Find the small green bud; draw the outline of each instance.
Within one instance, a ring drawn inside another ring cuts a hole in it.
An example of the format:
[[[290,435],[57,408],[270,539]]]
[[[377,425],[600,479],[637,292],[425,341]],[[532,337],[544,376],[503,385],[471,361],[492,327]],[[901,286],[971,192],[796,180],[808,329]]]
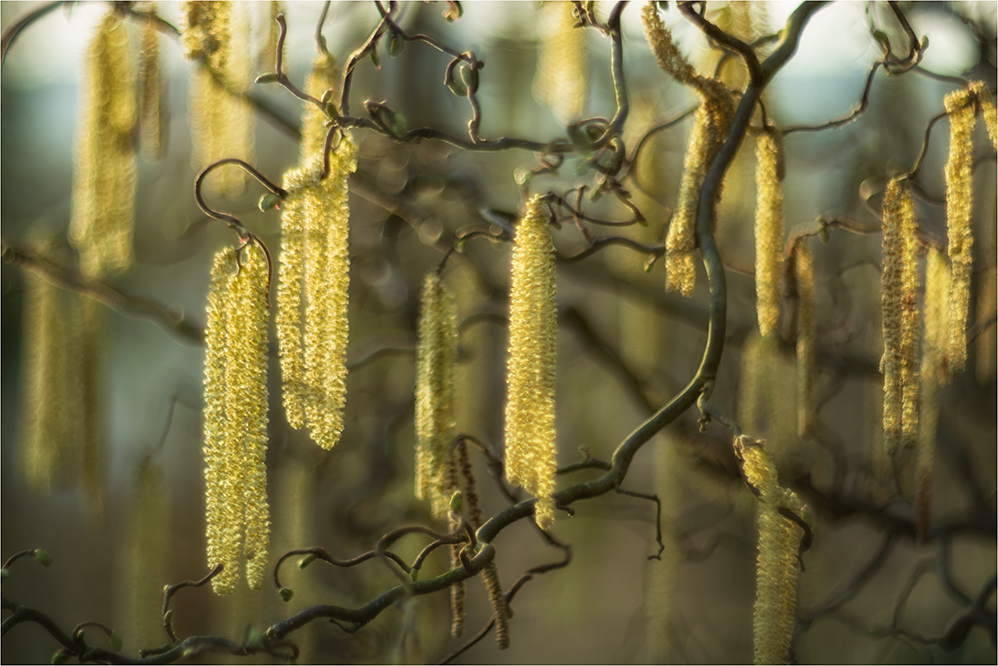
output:
[[[113,631],[108,635],[108,640],[112,650],[116,652],[120,652],[122,648],[122,640],[120,636],[117,632]]]
[[[463,496],[461,491],[455,491],[452,496],[450,500],[450,510],[456,512],[460,512],[463,506]]]
[[[71,653],[64,649],[60,649],[52,655],[50,663],[56,665],[67,664],[72,656]]]
[[[399,33],[395,31],[391,31],[389,35],[389,43],[388,50],[390,57],[394,58],[404,50],[405,46],[405,41]]]
[[[266,212],[273,209],[279,209],[281,199],[279,195],[273,193],[269,193],[262,196],[259,200],[258,207],[261,212]]]
[[[410,577],[413,582],[416,582],[418,577],[419,569],[415,568],[413,568],[410,573]]]
[[[372,62],[376,68],[376,69],[380,70],[380,57],[377,51],[377,47],[371,49],[371,58]]]
[[[264,636],[262,632],[255,627],[250,627],[247,633],[245,644],[246,649],[261,650],[264,648]]]
[[[314,561],[317,559],[316,555],[310,553],[303,557],[298,561],[298,569],[302,570],[310,565]]]
[[[35,559],[40,565],[44,567],[48,567],[52,565],[53,561],[50,555],[47,550],[41,549],[35,549],[34,554]]]
[[[280,596],[285,602],[289,602],[292,598],[294,594],[293,590],[286,587],[282,587],[279,591]]]
[[[829,234],[828,230],[826,226],[819,227],[818,236],[819,240],[824,244],[827,244],[829,241]]]
[[[266,84],[279,82],[280,78],[277,73],[265,73],[260,75],[255,79],[254,83],[259,84]]]
[[[6,579],[9,575],[9,569],[5,568],[1,568],[3,569],[0,569],[0,579]]]

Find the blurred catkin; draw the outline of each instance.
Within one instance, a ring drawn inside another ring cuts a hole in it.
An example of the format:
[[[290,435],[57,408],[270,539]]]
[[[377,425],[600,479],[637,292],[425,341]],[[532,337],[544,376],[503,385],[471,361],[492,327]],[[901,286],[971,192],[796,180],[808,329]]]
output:
[[[281,360],[284,405],[289,424],[296,429],[308,424],[314,441],[325,449],[333,448],[343,430],[343,413],[346,397],[346,351],[348,339],[349,233],[348,178],[356,169],[356,147],[349,134],[344,133],[335,151],[331,153],[329,175],[322,177],[323,162],[320,155],[299,169],[286,172],[283,186],[289,193],[282,205],[282,239],[278,293],[277,333]]]
[[[914,206],[909,193],[907,183],[892,178],[885,192],[883,206],[882,318],[884,349],[880,370],[884,376],[884,446],[888,455],[894,455],[899,445],[913,446],[917,437],[918,419],[917,405],[919,388],[916,364],[919,338],[917,298],[918,282],[917,259],[917,227],[914,215]]]
[[[139,71],[140,75],[139,134],[142,153],[146,160],[151,162],[160,161],[166,150],[168,135],[167,105],[165,99],[166,89],[162,72],[158,41],[159,37],[156,23],[151,19],[143,22],[141,26]],[[150,1],[147,8],[153,13],[156,9],[156,3]]]
[[[207,554],[209,567],[224,563],[224,570],[211,581],[217,594],[231,594],[237,581],[240,553],[245,557],[247,582],[251,588],[258,589],[262,582],[269,541],[270,525],[266,486],[267,412],[267,349],[268,267],[264,253],[253,244],[243,248],[238,266],[235,251],[228,247],[216,255],[209,294],[205,340],[204,441],[206,491]]]
[[[186,1],[181,3],[181,43],[186,58],[200,62],[190,81],[189,112],[193,144],[192,163],[197,171],[223,158],[238,158],[251,163],[253,156],[253,111],[249,103],[240,97],[252,84],[252,64],[249,54],[248,31],[242,5],[225,0],[202,1]],[[229,167],[214,172],[204,181],[208,193],[236,196],[244,189],[246,174],[241,168]]]
[[[493,617],[495,621],[496,643],[498,649],[503,650],[508,648],[510,640],[508,622],[510,614],[506,599],[499,578],[497,565],[493,560],[481,571],[480,575],[485,585],[493,611]]]
[[[458,338],[457,317],[453,297],[443,284],[438,274],[431,273],[424,280],[418,328],[417,363],[415,387],[415,420],[416,432],[415,493],[417,498],[430,501],[432,513],[437,520],[447,518],[451,497],[455,489],[451,445],[456,432],[454,388],[455,384]]]
[[[797,373],[798,434],[803,437],[812,431],[814,419],[814,402],[815,360],[816,350],[815,291],[814,261],[812,253],[806,242],[802,240],[796,244],[794,261],[797,304],[797,337],[796,341]]]
[[[321,156],[328,130],[326,124],[329,119],[321,110],[311,103],[305,103],[302,118],[302,138],[300,146],[300,162],[305,163]],[[327,91],[332,91],[330,101],[334,103],[337,98],[340,74],[335,58],[330,53],[320,53],[314,62],[305,84],[305,92],[315,98],[321,100]]]
[[[660,67],[682,84],[691,87],[702,101],[695,115],[694,125],[684,160],[684,169],[674,215],[671,221],[666,241],[666,289],[670,292],[679,291],[685,296],[692,297],[695,281],[696,224],[701,190],[710,164],[723,144],[725,134],[734,115],[734,104],[730,94],[721,82],[699,75],[687,61],[673,41],[671,33],[660,20],[654,3],[648,2],[642,9],[642,19],[646,38]]]
[[[556,120],[564,126],[581,119],[584,112],[588,93],[589,75],[589,56],[586,42],[587,34],[584,28],[575,26],[578,22],[573,13],[575,3],[559,0],[550,0],[542,4],[540,22],[540,40],[538,45],[537,70],[532,86],[533,96],[542,104],[550,108]]]
[[[976,111],[971,90],[956,90],[945,97],[944,104],[950,121],[950,143],[948,160],[945,167],[947,224],[948,232],[948,252],[951,268],[949,350],[948,357],[951,373],[960,373],[966,364],[967,339],[966,328],[969,309],[973,238],[971,225],[972,203],[972,135],[976,117]]]
[[[756,250],[755,271],[758,322],[760,333],[764,336],[773,336],[776,332],[782,295],[782,275],[784,223],[782,182],[784,175],[784,159],[782,134],[772,129],[767,129],[758,136],[756,144],[756,177],[757,197],[755,221],[755,246]]]
[[[534,196],[527,204],[526,211],[516,228],[510,292],[509,323],[508,399],[505,414],[505,459],[507,479],[538,498],[535,508],[535,522],[543,529],[549,528],[554,519],[553,495],[556,465],[555,422],[555,377],[557,334],[556,287],[553,243],[548,230],[540,196]]]
[[[87,279],[97,279],[109,274],[118,275],[129,269],[134,262],[133,244],[135,183],[135,158],[132,136],[137,117],[132,51],[127,28],[112,11],[101,20],[85,54],[80,116],[76,134],[72,196],[72,216],[69,232],[70,241],[80,252],[81,271]]]
[[[746,436],[737,436],[734,441],[735,452],[740,461],[745,479],[758,496],[758,546],[756,598],[754,609],[754,647],[756,664],[789,664],[791,641],[794,632],[797,595],[798,551],[802,535],[799,526],[781,514],[781,510],[801,514],[805,508],[793,492],[779,485],[776,470],[763,442]]]
[[[99,521],[104,519],[106,493],[105,471],[105,459],[107,447],[107,434],[104,419],[104,407],[103,362],[107,337],[107,307],[88,296],[79,296],[79,339],[77,344],[76,375],[78,383],[74,390],[78,392],[80,404],[79,423],[82,439],[82,469],[81,488],[92,516]]]

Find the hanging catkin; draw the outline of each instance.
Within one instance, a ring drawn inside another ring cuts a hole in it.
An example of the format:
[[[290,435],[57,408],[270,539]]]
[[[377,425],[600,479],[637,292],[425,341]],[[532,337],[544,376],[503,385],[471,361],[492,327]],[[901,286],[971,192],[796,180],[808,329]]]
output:
[[[814,410],[813,387],[814,387],[816,342],[814,260],[811,251],[803,239],[795,245],[794,265],[797,302],[797,337],[796,341],[797,373],[798,434],[803,438],[813,430]]]
[[[784,176],[783,135],[770,127],[758,135],[756,146],[756,177],[757,197],[755,221],[755,246],[756,250],[755,271],[758,325],[762,336],[773,336],[776,332],[782,295],[783,236],[784,232],[783,198],[781,182]]]
[[[112,11],[102,19],[89,46],[84,61],[85,72],[79,123],[77,127],[72,196],[72,216],[69,232],[70,241],[80,252],[81,271],[88,280],[121,274],[131,267],[134,261],[133,244],[135,181],[135,157],[131,135],[137,115],[131,47],[126,27]]]
[[[343,412],[346,396],[346,353],[348,338],[348,297],[349,275],[348,232],[348,178],[356,170],[356,147],[349,135],[344,133],[337,148],[330,156],[330,173],[322,179],[322,156],[284,175],[284,187],[289,193],[282,205],[282,238],[278,292],[277,332],[280,352],[284,403],[289,424],[296,429],[308,424],[314,441],[325,449],[333,448],[343,430]]]
[[[253,151],[253,112],[249,103],[239,97],[251,84],[251,65],[245,16],[236,13],[237,3],[225,0],[187,1],[181,3],[181,43],[186,58],[201,62],[190,79],[189,110],[193,144],[192,165],[198,170],[221,159],[236,158],[251,162]],[[243,191],[246,175],[242,169],[223,168],[209,175],[204,184],[209,193],[235,196]]]
[[[268,268],[265,256],[254,244],[243,248],[238,265],[235,251],[228,247],[217,254],[213,265],[207,311],[204,393],[204,446],[205,464],[207,555],[209,568],[224,563],[224,570],[212,580],[213,590],[220,595],[232,593],[237,580],[240,554],[245,557],[247,582],[252,589],[259,589],[263,577],[270,532],[269,509],[266,492],[267,407],[267,350]]]
[[[556,120],[563,125],[578,121],[583,115],[588,94],[589,72],[589,56],[586,44],[587,31],[579,25],[574,15],[574,3],[558,0],[543,2],[541,10],[540,25],[541,38],[538,45],[537,70],[532,86],[533,96],[542,104],[551,109]]]
[[[165,153],[167,143],[168,121],[166,114],[167,105],[164,98],[166,90],[162,73],[158,44],[158,32],[155,21],[150,19],[143,22],[141,27],[140,56],[139,70],[140,74],[140,102],[139,106],[140,142],[143,156],[149,161],[159,161]],[[148,11],[155,12],[157,3],[151,2],[148,7]]]
[[[429,500],[434,518],[445,519],[449,512],[451,496],[455,490],[451,447],[456,429],[454,391],[456,372],[458,333],[456,312],[453,297],[443,284],[438,274],[427,275],[424,281],[419,321],[415,391],[415,421],[417,440],[415,471],[415,494],[418,499]]]
[[[535,508],[535,522],[543,529],[549,528],[554,519],[553,491],[556,467],[554,390],[555,378],[557,323],[554,250],[540,196],[534,196],[527,204],[526,212],[516,228],[511,280],[509,322],[508,400],[505,413],[505,460],[507,480],[519,485],[538,498]]]
[[[957,373],[963,370],[966,360],[967,339],[966,328],[969,305],[973,239],[971,225],[972,203],[972,134],[976,117],[973,96],[969,90],[958,90],[946,96],[944,103],[950,121],[950,144],[948,161],[945,168],[946,190],[946,206],[948,237],[948,254],[951,267],[949,348],[948,357],[951,372]]]
[[[692,88],[702,101],[696,112],[692,134],[687,148],[682,179],[675,211],[667,235],[665,260],[667,292],[679,291],[685,296],[692,297],[695,281],[695,269],[696,227],[701,190],[710,164],[722,146],[725,134],[734,115],[734,104],[730,94],[721,82],[699,75],[686,60],[674,43],[671,33],[662,23],[654,4],[649,2],[641,9],[646,38],[660,67],[681,83]]]
[[[746,436],[737,436],[734,441],[734,448],[746,481],[758,496],[758,539],[757,584],[754,611],[754,648],[756,664],[789,664],[791,641],[794,629],[797,594],[798,557],[802,534],[801,527],[780,512],[788,511],[798,515],[803,513],[804,506],[792,491],[779,486],[776,470],[763,442]]]
[[[326,124],[329,119],[315,104],[305,103],[302,118],[302,138],[300,146],[300,162],[304,163],[322,156],[328,130]],[[324,52],[318,55],[306,80],[305,92],[320,101],[326,93],[330,91],[330,100],[335,100],[338,92],[340,72],[335,59],[331,54]]]
[[[887,454],[892,456],[901,444],[908,448],[915,444],[918,426],[918,376],[916,367],[919,336],[917,298],[918,283],[917,260],[917,227],[914,216],[914,207],[906,183],[892,178],[884,195],[883,213],[882,318],[884,349],[880,370],[884,376],[884,443]]]

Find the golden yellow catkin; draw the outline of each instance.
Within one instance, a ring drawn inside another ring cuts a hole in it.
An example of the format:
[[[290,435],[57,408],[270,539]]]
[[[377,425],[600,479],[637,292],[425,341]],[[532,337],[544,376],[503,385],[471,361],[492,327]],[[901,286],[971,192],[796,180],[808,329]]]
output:
[[[356,147],[349,134],[344,133],[330,159],[330,174],[321,179],[323,165],[321,156],[284,176],[284,187],[289,194],[282,204],[282,241],[278,293],[277,331],[281,362],[284,404],[289,424],[296,429],[308,425],[315,442],[326,449],[333,448],[343,430],[343,413],[346,397],[346,355],[348,338],[349,230],[348,179],[356,169]]]
[[[300,162],[303,163],[321,157],[328,131],[326,124],[330,118],[312,103],[305,103],[302,116],[300,154]],[[320,53],[313,64],[312,70],[306,79],[305,92],[320,101],[328,91],[332,91],[329,96],[330,102],[335,104],[338,100],[338,95],[340,72],[334,57],[328,53]]]
[[[976,377],[979,385],[986,386],[996,376],[996,347],[998,347],[998,332],[993,325],[978,333],[976,351]],[[988,321],[995,317],[998,312],[998,304],[996,304],[996,278],[998,278],[998,268],[992,264],[981,273],[977,298],[977,321],[981,322]],[[990,256],[995,257],[994,250]]]
[[[168,121],[166,114],[167,105],[164,98],[166,89],[161,69],[158,41],[159,37],[156,23],[152,20],[145,20],[141,26],[139,69],[140,73],[139,136],[142,153],[146,160],[155,162],[160,160],[165,152],[167,143]],[[156,9],[156,2],[149,2],[146,9],[154,13]]]
[[[134,68],[127,26],[112,11],[102,19],[88,47],[84,60],[84,72],[79,122],[77,127],[72,196],[72,216],[69,232],[70,241],[80,252],[81,271],[87,279],[98,279],[109,274],[118,276],[134,264],[133,244],[135,181],[135,157],[132,140],[132,131],[136,122],[137,107],[134,89]]]
[[[181,2],[181,43],[186,58],[201,62],[190,78],[189,112],[193,143],[192,164],[197,171],[223,158],[237,158],[251,162],[253,151],[253,113],[250,104],[239,97],[252,84],[252,69],[249,56],[248,31],[242,10],[242,4],[224,0]],[[208,193],[235,196],[243,191],[246,175],[241,168],[222,168],[210,175],[204,183]]]
[[[553,495],[556,465],[555,422],[555,380],[557,324],[554,248],[540,196],[534,196],[527,204],[526,211],[516,228],[510,292],[509,325],[508,397],[505,413],[505,462],[507,479],[538,498],[535,508],[535,522],[543,529],[550,527],[554,519]]]
[[[948,232],[948,252],[951,268],[949,350],[948,357],[951,372],[957,373],[963,370],[966,360],[967,337],[966,329],[969,306],[973,240],[971,224],[972,206],[972,135],[976,117],[973,95],[967,90],[957,90],[945,97],[944,104],[950,121],[950,144],[948,160],[945,167],[947,224]]]
[[[734,104],[730,94],[721,82],[697,74],[676,46],[670,32],[661,21],[654,4],[650,1],[642,9],[642,19],[646,38],[660,67],[681,83],[692,88],[702,100],[695,116],[694,125],[684,160],[684,169],[675,211],[670,224],[666,242],[666,289],[670,292],[679,291],[685,296],[692,297],[695,281],[696,222],[701,190],[709,165],[723,144],[724,136],[734,115]]]
[[[756,250],[755,271],[758,322],[760,333],[764,336],[773,336],[776,332],[782,295],[783,238],[784,228],[783,197],[781,183],[784,173],[783,135],[772,129],[767,129],[758,136],[756,144],[756,177],[757,197],[755,221],[755,246]]]
[[[920,404],[920,420],[916,453],[916,499],[917,533],[918,541],[923,543],[927,540],[930,525],[932,482],[934,462],[936,432],[939,412],[938,389],[948,381],[946,354],[948,343],[947,311],[949,306],[949,291],[950,281],[949,266],[941,250],[931,247],[927,255],[924,309],[924,332],[920,370],[921,389]]]
[[[814,389],[816,341],[814,258],[806,242],[802,241],[795,245],[795,280],[797,292],[797,338],[796,342],[797,370],[798,433],[802,438],[813,430],[814,412],[813,387]]]
[[[882,319],[884,350],[880,369],[884,377],[884,446],[888,455],[894,455],[899,445],[913,446],[917,437],[918,419],[917,405],[919,388],[916,364],[919,336],[917,298],[918,283],[917,260],[917,227],[914,216],[914,206],[909,193],[907,183],[892,178],[885,193],[883,207]]]
[[[418,499],[429,500],[434,518],[443,519],[448,515],[451,496],[454,492],[453,475],[447,471],[454,466],[451,448],[456,431],[454,388],[455,384],[458,340],[457,316],[453,297],[443,284],[438,274],[427,275],[424,281],[418,329],[417,362],[415,389],[415,421],[416,433],[415,494]]]
[[[68,372],[71,366],[71,338],[75,333],[64,292],[35,273],[24,271],[24,289],[22,387],[22,457],[24,474],[30,488],[43,495],[70,478],[72,467],[70,463],[77,425],[70,404],[76,394],[76,387]],[[49,259],[54,253],[54,239],[44,241],[38,249],[38,255]]]
[[[224,563],[224,570],[211,581],[217,594],[230,594],[237,582],[240,553],[245,557],[247,582],[251,588],[258,589],[262,582],[270,533],[269,507],[266,490],[267,407],[267,352],[268,268],[265,256],[254,244],[242,249],[238,267],[235,250],[227,248],[216,254],[207,309],[205,367],[204,450],[205,460],[207,557],[210,568]]]
[[[756,664],[789,664],[791,641],[795,624],[799,547],[803,533],[798,525],[780,513],[781,509],[799,514],[803,513],[803,505],[793,492],[779,485],[776,470],[763,442],[746,436],[737,436],[734,441],[735,452],[740,462],[745,479],[758,495],[758,535],[757,584],[754,611],[754,648]]]
[[[976,96],[981,109],[987,132],[993,146],[998,150],[998,110],[996,107],[995,102],[987,85],[980,81],[975,81],[968,86],[968,90]]]
[[[551,109],[556,120],[564,125],[580,120],[585,109],[589,85],[589,55],[587,45],[587,31],[581,27],[575,27],[578,21],[573,14],[574,10],[573,3],[560,0],[552,0],[542,3],[540,19],[540,40],[538,45],[537,70],[532,86],[533,95],[538,102]]]

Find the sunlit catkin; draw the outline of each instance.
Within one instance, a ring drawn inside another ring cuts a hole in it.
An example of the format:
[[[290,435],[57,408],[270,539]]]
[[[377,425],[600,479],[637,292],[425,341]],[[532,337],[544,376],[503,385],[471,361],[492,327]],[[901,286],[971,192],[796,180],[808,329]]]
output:
[[[72,197],[72,216],[69,233],[71,243],[80,251],[81,271],[88,279],[120,274],[130,268],[134,261],[133,243],[135,180],[135,159],[132,138],[137,113],[131,45],[126,25],[112,11],[101,20],[84,56],[84,71],[79,121],[76,132]]]
[[[702,100],[695,116],[694,125],[685,156],[684,169],[674,215],[671,221],[666,241],[666,289],[670,292],[679,291],[685,296],[692,297],[695,281],[696,228],[701,190],[710,164],[723,144],[724,136],[734,115],[734,105],[730,94],[723,84],[713,79],[699,75],[686,60],[675,44],[670,32],[661,21],[654,3],[648,2],[642,9],[642,19],[646,38],[660,67],[681,83],[692,88]]]
[[[797,337],[796,341],[797,373],[798,434],[803,437],[812,431],[814,418],[814,403],[813,394],[815,371],[816,336],[814,259],[810,249],[803,240],[796,244],[794,261],[797,304]]]
[[[994,147],[998,150],[998,109],[988,87],[983,82],[977,81],[970,84],[968,89],[975,93],[979,102],[988,135]]]
[[[209,566],[224,564],[223,572],[211,580],[217,594],[227,594],[233,591],[237,579],[240,554],[245,557],[247,580],[251,588],[259,588],[264,572],[270,531],[269,508],[266,492],[267,406],[267,298],[268,269],[265,256],[255,245],[246,245],[237,264],[236,251],[227,248],[216,254],[208,300],[205,342],[204,439],[206,498],[207,557]]]
[[[781,510],[801,514],[804,507],[792,491],[779,486],[776,470],[763,442],[746,436],[737,436],[733,443],[746,481],[758,496],[758,536],[757,583],[754,611],[754,651],[756,664],[789,664],[791,641],[795,624],[799,548],[803,532],[796,523],[781,514]]]
[[[775,334],[778,323],[782,291],[783,236],[784,232],[783,198],[781,182],[784,175],[784,160],[782,135],[775,130],[767,129],[758,136],[756,146],[756,178],[757,196],[755,222],[755,246],[756,250],[755,273],[758,323],[760,332],[763,336],[771,336]]]
[[[238,158],[252,162],[253,144],[253,113],[249,103],[239,97],[250,87],[252,70],[249,54],[248,31],[241,4],[223,0],[212,0],[204,2],[183,2],[181,6],[181,43],[186,58],[200,62],[190,81],[189,111],[193,145],[192,164],[198,170],[223,158]],[[205,180],[205,187],[209,192],[234,196],[242,192],[246,175],[244,171],[235,167],[218,169]]]
[[[508,648],[510,640],[508,622],[510,615],[508,606],[499,578],[496,563],[491,562],[480,572],[480,576],[485,584],[493,611],[493,618],[495,622],[496,642],[498,649],[503,650]]]
[[[140,75],[140,102],[139,106],[140,144],[143,156],[149,161],[157,161],[161,159],[166,149],[168,126],[168,119],[166,115],[167,105],[164,98],[166,90],[162,73],[158,41],[159,37],[156,23],[151,19],[143,22],[141,26],[139,71]],[[148,11],[155,12],[156,3],[148,3]]]
[[[581,118],[585,109],[589,80],[589,56],[586,43],[587,31],[581,27],[573,14],[574,7],[572,2],[556,0],[542,3],[540,22],[540,40],[538,45],[537,70],[532,86],[533,96],[542,104],[550,108],[556,120],[564,126]]]
[[[973,239],[971,225],[972,203],[972,135],[976,114],[971,93],[967,90],[958,90],[946,96],[944,102],[950,125],[950,144],[948,160],[945,167],[947,224],[948,232],[948,252],[951,268],[949,348],[948,358],[951,372],[957,373],[963,370],[966,360],[967,339],[966,328],[969,305]]]
[[[455,408],[454,393],[458,338],[457,319],[453,297],[443,284],[439,275],[432,273],[424,281],[418,330],[417,363],[415,389],[416,462],[415,494],[418,499],[430,500],[433,516],[441,520],[447,516],[454,485],[447,480],[454,476],[447,471],[454,466],[450,447],[455,434]]]
[[[295,428],[309,426],[313,440],[325,449],[333,448],[343,430],[343,413],[346,397],[346,354],[348,338],[349,229],[348,178],[356,170],[356,146],[348,134],[344,133],[330,159],[330,173],[322,179],[322,157],[284,175],[284,187],[289,193],[282,205],[282,239],[278,293],[277,331],[281,361],[284,404],[289,424]]]
[[[526,212],[516,228],[510,294],[509,327],[508,395],[505,416],[505,459],[507,479],[522,486],[538,498],[535,508],[535,522],[543,529],[549,528],[554,519],[553,495],[556,466],[555,423],[555,403],[554,399],[557,329],[556,294],[554,248],[540,196],[534,196],[527,204]]]
[[[305,103],[301,128],[302,138],[300,146],[300,162],[305,163],[322,155],[328,131],[326,124],[329,120],[324,112],[311,103]],[[340,73],[334,57],[328,53],[319,53],[306,80],[305,92],[320,101],[326,93],[330,92],[329,99],[335,103],[338,90]]]
[[[884,376],[884,444],[887,455],[893,455],[901,443],[909,447],[914,445],[918,426],[918,375],[916,366],[919,334],[917,299],[918,282],[917,261],[917,227],[914,216],[914,207],[906,183],[892,178],[885,192],[883,206],[882,314],[884,349],[880,370]]]

